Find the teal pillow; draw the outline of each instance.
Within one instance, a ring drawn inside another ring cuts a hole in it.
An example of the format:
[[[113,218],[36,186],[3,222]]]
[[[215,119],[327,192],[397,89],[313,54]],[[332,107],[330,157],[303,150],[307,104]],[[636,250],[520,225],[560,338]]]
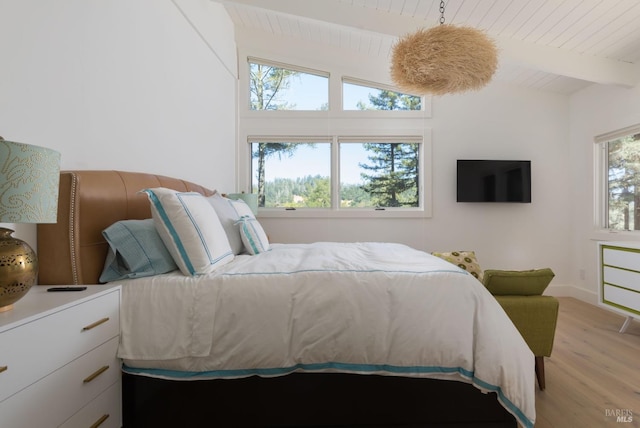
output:
[[[123,279],[150,276],[170,272],[178,268],[171,255],[157,232],[153,219],[144,220],[125,220],[117,222],[105,229],[102,233],[108,244],[109,248],[103,271],[99,279],[102,283],[115,281]]]
[[[483,282],[486,288],[494,295],[541,295],[545,290],[555,275],[550,268],[518,271],[510,270],[485,270]]]

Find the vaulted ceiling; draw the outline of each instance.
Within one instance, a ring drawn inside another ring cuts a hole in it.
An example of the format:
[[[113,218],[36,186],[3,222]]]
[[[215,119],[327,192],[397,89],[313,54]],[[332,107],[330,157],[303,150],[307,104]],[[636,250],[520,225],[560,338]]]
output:
[[[495,40],[500,52],[499,68],[494,79],[554,92],[569,94],[594,83],[608,84],[632,87],[640,84],[640,0],[445,0],[445,23],[473,27],[484,31]],[[280,36],[326,44],[339,49],[352,50],[369,55],[390,58],[393,45],[399,37],[421,28],[427,28],[440,24],[440,0],[213,0],[224,4],[238,31],[245,29],[258,30]]]

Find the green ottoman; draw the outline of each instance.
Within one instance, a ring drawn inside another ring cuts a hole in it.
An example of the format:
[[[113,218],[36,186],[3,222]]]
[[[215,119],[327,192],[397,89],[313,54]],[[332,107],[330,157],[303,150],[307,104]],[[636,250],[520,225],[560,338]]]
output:
[[[540,390],[545,390],[544,357],[549,357],[552,353],[559,307],[559,302],[555,297],[542,295],[542,293],[554,275],[550,268],[535,270],[517,271],[486,270],[484,274],[483,283],[495,297],[514,324],[532,351],[535,357],[535,370]]]

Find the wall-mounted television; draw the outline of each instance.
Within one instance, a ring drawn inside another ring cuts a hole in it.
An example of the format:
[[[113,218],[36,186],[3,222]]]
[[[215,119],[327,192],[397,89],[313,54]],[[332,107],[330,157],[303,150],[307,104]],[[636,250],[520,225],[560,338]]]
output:
[[[531,161],[525,160],[457,160],[457,202],[498,202],[531,203]]]

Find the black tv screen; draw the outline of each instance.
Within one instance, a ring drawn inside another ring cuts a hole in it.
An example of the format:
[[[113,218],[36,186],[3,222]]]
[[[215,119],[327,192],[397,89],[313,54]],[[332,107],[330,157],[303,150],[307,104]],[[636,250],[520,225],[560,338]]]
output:
[[[531,203],[531,162],[523,160],[457,160],[457,202],[504,202]]]

